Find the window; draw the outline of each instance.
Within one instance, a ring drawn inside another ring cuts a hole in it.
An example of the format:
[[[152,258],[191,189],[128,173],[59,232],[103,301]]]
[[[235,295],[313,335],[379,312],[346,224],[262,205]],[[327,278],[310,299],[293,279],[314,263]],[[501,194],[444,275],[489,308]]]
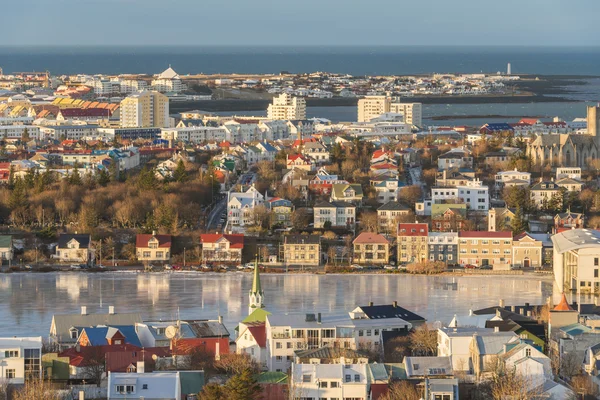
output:
[[[276,349],[282,349],[282,343],[280,342],[276,342]]]
[[[319,387],[322,388],[327,388],[328,386],[328,382],[326,381],[323,381],[319,382]]]
[[[311,381],[311,375],[307,374],[304,374],[302,379],[303,383],[310,383]]]
[[[292,343],[291,342],[287,342],[286,344],[286,348],[289,349],[293,348],[292,347]]]
[[[276,360],[277,362],[281,362],[283,361],[283,357],[281,356],[276,356]]]
[[[360,375],[356,374],[354,376],[354,382],[360,382]]]
[[[363,330],[359,330],[359,336],[363,336]]]
[[[594,278],[598,278],[599,276],[598,269],[594,269]]]
[[[594,266],[599,266],[599,258],[595,257],[597,258],[594,258]]]
[[[148,389],[148,384],[143,384],[142,387],[142,389]]]
[[[527,357],[531,357],[531,349],[529,348],[528,347],[525,351],[525,356]]]
[[[339,382],[330,382],[330,387],[333,388],[338,388],[339,386]]]
[[[5,372],[5,378],[8,379],[14,379],[16,376],[16,370],[14,369],[6,369]]]
[[[347,383],[351,382],[351,376],[352,375],[348,374],[346,375],[345,376],[345,382]]]
[[[5,358],[18,357],[18,350],[8,350],[10,351],[5,351]]]

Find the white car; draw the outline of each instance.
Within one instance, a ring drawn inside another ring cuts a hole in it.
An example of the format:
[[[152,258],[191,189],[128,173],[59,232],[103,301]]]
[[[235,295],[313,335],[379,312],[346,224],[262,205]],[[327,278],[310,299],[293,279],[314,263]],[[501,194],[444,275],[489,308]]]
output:
[[[395,270],[396,268],[390,265],[385,265],[383,268],[383,269],[388,270]]]
[[[352,264],[350,267],[354,269],[360,269],[360,270],[364,269],[363,266],[356,264]]]

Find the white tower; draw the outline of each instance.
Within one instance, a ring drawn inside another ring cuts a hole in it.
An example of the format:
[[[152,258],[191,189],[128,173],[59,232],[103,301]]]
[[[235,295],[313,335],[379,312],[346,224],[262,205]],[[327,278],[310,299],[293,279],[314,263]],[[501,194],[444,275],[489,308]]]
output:
[[[507,75],[511,75],[511,63],[508,63],[507,66]]]

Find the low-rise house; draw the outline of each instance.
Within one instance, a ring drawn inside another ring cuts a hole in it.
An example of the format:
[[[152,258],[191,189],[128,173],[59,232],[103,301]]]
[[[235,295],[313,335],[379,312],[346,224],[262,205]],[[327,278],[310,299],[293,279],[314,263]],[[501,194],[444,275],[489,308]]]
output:
[[[259,206],[264,204],[264,197],[253,185],[244,192],[228,192],[227,211],[227,218],[228,224],[235,226],[244,226],[253,224],[252,214],[255,207]]]
[[[425,393],[424,400],[459,400],[459,379],[428,379],[425,383]]]
[[[428,260],[428,236],[429,228],[427,223],[400,223],[398,226],[397,239],[398,263],[405,263],[422,262]]]
[[[179,357],[185,360],[197,349],[215,356],[216,360],[223,354],[228,354],[230,351],[229,345],[230,337],[230,333],[223,323],[221,316],[218,320],[191,320],[175,321],[174,330],[176,340],[172,341],[171,349],[175,358]],[[182,335],[178,334],[184,329],[188,330],[192,334]],[[165,331],[166,335],[170,336],[169,332]]]
[[[475,231],[461,231],[459,234],[459,263],[462,265],[491,266],[495,269],[509,269],[512,262],[512,247],[513,239],[512,232],[497,232]]]
[[[329,225],[334,228],[339,228],[354,229],[356,218],[356,206],[350,203],[342,201],[338,201],[330,202],[322,201],[315,204],[314,209],[314,228],[325,228]]]
[[[151,234],[138,234],[136,237],[136,252],[138,261],[148,263],[166,261],[170,260],[171,252],[172,239],[171,235],[158,235],[154,230]]]
[[[393,234],[397,233],[397,227],[400,222],[411,214],[411,209],[396,201],[390,201],[377,208],[377,215],[379,231],[384,233]]]
[[[511,225],[514,218],[516,214],[516,209],[505,207],[503,208],[491,208],[488,213],[488,231],[493,232],[498,231],[511,230]]]
[[[531,200],[536,207],[541,208],[547,208],[550,202],[554,198],[558,199],[558,206],[561,207],[562,205],[562,197],[560,191],[561,188],[555,182],[551,181],[541,181],[531,186],[530,191],[530,196]]]
[[[330,154],[327,148],[320,142],[314,141],[315,142],[307,142],[302,145],[302,153],[316,164],[324,164],[330,162]]]
[[[381,204],[385,204],[391,201],[397,201],[398,195],[400,188],[399,181],[396,179],[387,179],[381,181],[375,182],[371,181],[372,185],[375,189],[377,197],[377,202]]]
[[[12,236],[8,235],[0,235],[0,257],[2,265],[6,260],[10,263],[13,259],[14,254],[13,247]]]
[[[510,157],[508,153],[504,151],[498,151],[496,152],[489,152],[485,154],[484,164],[489,167],[496,165],[503,164],[501,163],[506,163],[509,161]]]
[[[381,304],[375,305],[371,302],[365,306],[359,306],[350,312],[350,316],[355,319],[375,319],[379,320],[384,319],[392,319],[399,318],[411,324],[413,328],[423,325],[426,321],[425,318],[417,314],[398,305],[397,301],[394,301],[390,304]]]
[[[321,258],[321,250],[320,235],[286,235],[284,238],[284,261],[285,265],[298,265],[319,266]]]
[[[469,182],[475,180],[474,174],[467,172],[463,172],[463,169],[457,170],[448,170],[444,169],[443,171],[437,173],[436,177],[435,186],[444,187],[450,187],[465,186]]]
[[[556,181],[556,185],[558,185],[558,187],[566,189],[569,192],[577,192],[575,193],[581,192],[582,189],[584,185],[584,183],[580,181],[574,179],[568,178],[563,178],[561,179]]]
[[[556,181],[566,178],[574,179],[575,180],[580,181],[582,173],[581,172],[581,168],[575,167],[558,167],[560,168],[556,168]]]
[[[388,240],[382,235],[376,233],[366,232],[362,232],[353,241],[354,250],[353,257],[353,262],[361,264],[384,264],[388,263],[390,246]]]
[[[108,373],[107,398],[109,400],[140,398],[151,400],[177,400],[188,399],[190,395],[195,395],[201,391],[204,384],[204,371],[172,371],[166,372],[162,371],[158,372],[146,373],[142,362],[138,363],[137,372],[129,373]]]
[[[466,204],[432,204],[431,211],[432,220],[431,225],[432,231],[439,232],[456,232],[464,229],[468,220],[467,215],[467,208]]]
[[[55,314],[52,319],[49,337],[51,343],[58,345],[60,349],[69,348],[75,346],[82,331],[83,327],[103,325],[118,326],[128,326],[143,322],[139,313],[116,313],[113,306],[109,306],[109,313],[87,314],[87,306],[81,306],[81,314]]]
[[[356,204],[361,204],[363,197],[363,192],[361,184],[333,184],[332,187],[331,197],[331,201],[341,201],[348,202]]]
[[[73,262],[87,264],[92,262],[94,258],[94,251],[92,247],[91,238],[91,234],[62,234],[59,236],[58,243],[55,250],[55,257],[61,262]]]
[[[348,184],[347,181],[339,178],[338,175],[322,174],[318,172],[309,182],[309,188],[312,192],[325,195],[331,195],[332,185],[335,184]]]
[[[15,337],[8,338],[0,338],[0,349],[2,368],[2,376],[4,384],[24,384],[26,379],[33,378],[39,379],[42,378],[42,337]]]
[[[438,157],[438,170],[444,170],[466,168],[473,168],[473,158],[469,151],[462,148],[455,148],[443,154]]]
[[[541,268],[543,264],[543,243],[532,236],[528,232],[523,232],[513,238],[513,254],[512,258],[513,266],[516,267],[528,268],[530,267]]]
[[[473,339],[470,344],[470,355],[473,366],[473,374],[480,378],[484,373],[489,372],[495,367],[494,362],[496,362],[498,356],[503,350],[507,344],[519,342],[519,336],[513,332],[502,332],[496,329],[492,333],[481,335],[477,333],[473,334]]]
[[[440,261],[445,263],[448,265],[453,265],[458,263],[458,232],[429,232],[428,236],[429,254],[429,261]]]
[[[83,327],[78,339],[77,344],[83,347],[90,346],[115,346],[129,344],[134,346],[141,347],[141,344],[134,325],[116,326],[110,326],[103,325],[99,326]]]
[[[554,220],[554,227],[556,231],[567,229],[580,229],[584,227],[585,217],[583,213],[574,213],[569,210],[564,213],[559,213],[555,215]]]
[[[245,354],[249,356],[263,369],[267,368],[266,330],[264,322],[250,322],[248,323],[241,323],[239,327],[239,335],[236,339],[236,350],[237,354]]]
[[[286,199],[277,197],[269,199],[265,203],[267,209],[271,211],[271,220],[273,225],[277,225],[285,227],[289,226],[291,223],[291,215],[294,208],[292,202]]]
[[[201,234],[200,238],[202,246],[202,258],[204,262],[225,261],[239,262],[242,258],[242,251],[244,247],[244,234]]]
[[[286,169],[301,169],[307,171],[313,171],[315,167],[313,163],[310,159],[306,157],[301,154],[296,154],[292,155],[287,155],[286,162]]]
[[[495,176],[495,183],[496,189],[500,190],[505,187],[520,186],[524,186],[528,187],[531,182],[531,173],[527,172],[520,172],[515,167],[514,171],[506,171],[498,172]]]
[[[452,362],[451,357],[416,357],[412,356],[404,358],[404,363],[407,379],[445,378],[452,378],[453,376]]]
[[[301,395],[293,395],[294,398],[311,399],[321,399],[325,398],[336,399],[365,399],[369,398],[367,364],[292,364],[290,388],[297,388]]]

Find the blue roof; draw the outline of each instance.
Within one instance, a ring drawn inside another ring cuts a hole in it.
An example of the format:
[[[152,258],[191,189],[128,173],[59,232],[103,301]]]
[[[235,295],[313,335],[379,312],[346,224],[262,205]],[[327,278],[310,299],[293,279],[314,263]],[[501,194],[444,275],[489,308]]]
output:
[[[87,336],[91,346],[100,346],[108,344],[107,338],[107,334],[109,329],[113,328],[118,330],[125,338],[125,343],[137,346],[142,347],[141,343],[135,330],[135,326],[131,325],[124,326],[110,326],[88,327],[82,328],[85,332]]]
[[[266,151],[271,152],[276,152],[277,150],[277,149],[267,142],[262,142],[261,144],[265,149]]]
[[[486,129],[492,131],[511,131],[514,129],[507,123],[490,123],[483,125],[482,129]]]

